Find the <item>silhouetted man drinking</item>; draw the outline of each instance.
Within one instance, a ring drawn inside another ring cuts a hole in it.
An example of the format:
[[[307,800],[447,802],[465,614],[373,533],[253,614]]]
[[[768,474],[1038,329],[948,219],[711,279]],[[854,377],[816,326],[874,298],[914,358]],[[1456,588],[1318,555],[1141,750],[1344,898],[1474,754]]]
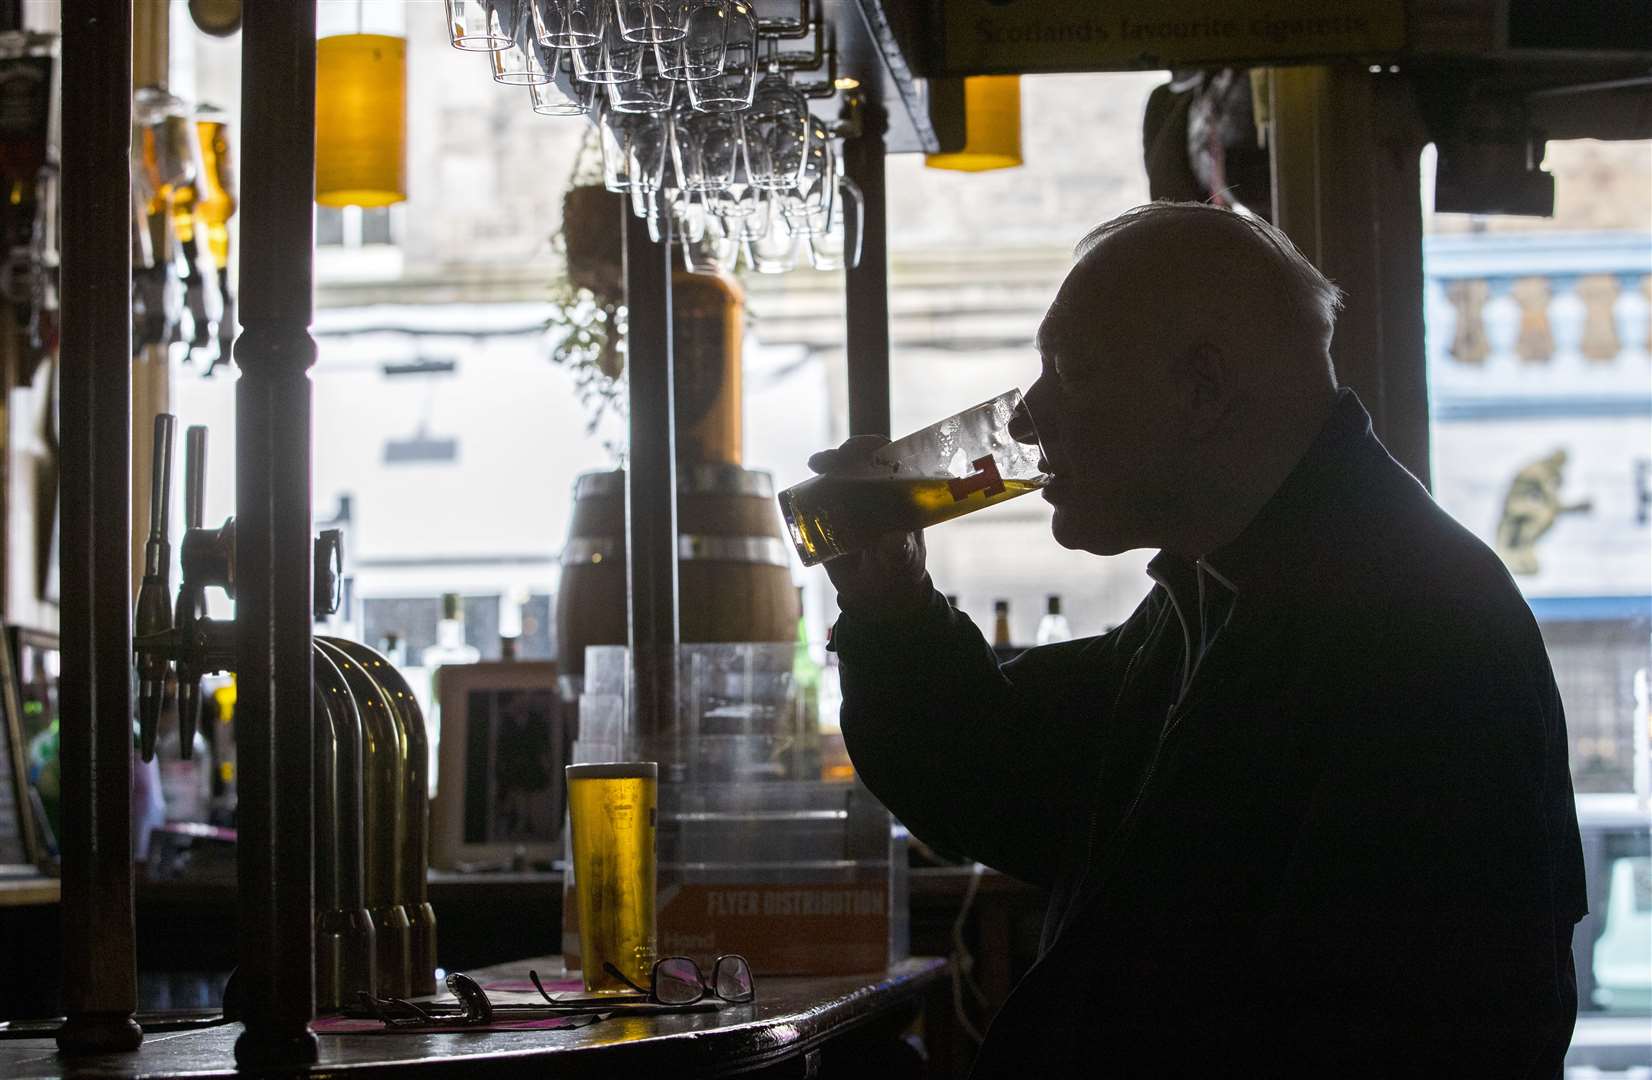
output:
[[[1569,935],[1586,907],[1562,709],[1536,623],[1497,556],[1444,513],[1380,444],[1355,393],[1338,388],[1328,353],[1340,293],[1267,223],[1208,206],[1164,203],[1138,208],[1092,232],[1037,334],[1043,369],[1025,398],[1046,458],[1056,542],[1100,555],[1153,547],[1152,589],[1128,621],[1104,636],[1037,648],[1000,667],[976,627],[931,586],[921,533],[887,535],[875,548],[827,563],[843,611],[832,640],[842,665],[844,737],[861,777],[920,838],[1051,890],[1040,958],[995,1019],[977,1062],[976,1076],[1415,1076],[1558,1077],[1577,1011]],[[849,468],[881,440],[858,438],[811,460],[822,473]]]

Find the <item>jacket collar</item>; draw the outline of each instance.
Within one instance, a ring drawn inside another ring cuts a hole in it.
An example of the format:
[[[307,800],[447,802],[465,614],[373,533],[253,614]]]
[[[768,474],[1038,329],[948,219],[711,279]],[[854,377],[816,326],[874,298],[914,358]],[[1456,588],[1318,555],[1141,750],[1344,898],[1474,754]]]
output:
[[[1196,561],[1196,569],[1207,585],[1216,583],[1239,595],[1267,596],[1287,587],[1326,541],[1314,521],[1348,486],[1359,459],[1372,448],[1387,456],[1374,434],[1370,416],[1353,390],[1343,386],[1323,427],[1301,459],[1238,537]],[[1166,587],[1187,580],[1195,564],[1164,550],[1149,563],[1149,574]]]

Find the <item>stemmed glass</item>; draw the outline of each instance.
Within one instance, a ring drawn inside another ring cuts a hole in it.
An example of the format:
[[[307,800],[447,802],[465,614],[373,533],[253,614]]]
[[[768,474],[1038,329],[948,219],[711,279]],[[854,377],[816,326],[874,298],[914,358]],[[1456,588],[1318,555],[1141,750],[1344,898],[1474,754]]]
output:
[[[810,142],[810,118],[807,99],[778,72],[771,70],[757,87],[750,109],[743,118],[746,135],[747,154],[751,183],[768,190],[782,191],[796,187],[801,179]]]
[[[739,114],[705,114],[679,108],[673,116],[671,148],[675,167],[686,191],[716,193],[726,192],[745,171],[745,143]]]
[[[514,25],[519,0],[444,0],[450,42],[454,48],[466,51],[497,51],[510,47],[512,40],[511,30]]]
[[[615,112],[636,113],[659,113],[670,109],[677,83],[660,73],[652,58],[645,55],[641,76],[634,80],[609,84],[607,88],[609,103]]]
[[[809,122],[809,140],[801,176],[796,187],[780,194],[782,214],[794,231],[804,236],[824,231],[828,227],[837,177],[837,164],[829,133],[819,120],[811,118]]]
[[[722,13],[720,30],[716,33],[702,24],[697,10],[689,25],[690,33],[680,45],[685,56],[683,67],[692,108],[704,112],[729,112],[747,109],[753,102],[757,64],[757,24],[749,4],[744,0],[727,0],[716,8]],[[710,61],[714,54],[719,54],[714,71]]]
[[[586,47],[596,44],[601,38],[600,10],[603,0],[532,0],[535,34],[543,42],[558,49],[570,49]]]

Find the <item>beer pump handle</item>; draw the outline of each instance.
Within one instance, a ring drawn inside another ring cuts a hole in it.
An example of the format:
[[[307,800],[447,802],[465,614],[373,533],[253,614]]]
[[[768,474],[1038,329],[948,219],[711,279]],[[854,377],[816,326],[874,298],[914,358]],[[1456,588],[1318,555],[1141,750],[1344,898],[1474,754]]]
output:
[[[185,478],[185,529],[201,528],[204,518],[205,474],[208,429],[202,425],[192,425],[186,432]]]
[[[204,590],[187,558],[178,596],[174,622],[177,630],[178,706],[181,757],[188,759],[192,754],[194,733],[202,728],[200,679],[203,673],[199,627],[205,613]],[[186,432],[184,509],[186,539],[202,526],[204,514],[207,438],[207,427],[193,424]]]
[[[134,645],[139,675],[139,749],[144,762],[153,759],[163,701],[171,642],[172,619],[169,576],[171,557],[169,540],[172,457],[176,418],[165,413],[154,416],[149,535],[145,545],[144,571],[137,602]]]
[[[314,541],[313,598],[313,612],[317,619],[337,613],[342,605],[343,569],[343,556],[342,531],[338,529],[328,529],[320,532]]]

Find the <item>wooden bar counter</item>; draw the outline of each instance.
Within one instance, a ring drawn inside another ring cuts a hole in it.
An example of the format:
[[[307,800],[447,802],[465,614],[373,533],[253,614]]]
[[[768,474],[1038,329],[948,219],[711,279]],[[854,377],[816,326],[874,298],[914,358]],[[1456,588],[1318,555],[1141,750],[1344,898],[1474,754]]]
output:
[[[899,1034],[918,1016],[926,995],[945,987],[946,960],[914,957],[884,972],[845,976],[758,978],[755,1003],[723,1006],[718,1011],[612,1018],[579,1029],[431,1034],[326,1035],[320,1038],[320,1059],[313,1067],[279,1075],[378,1076],[410,1071],[420,1077],[508,1077],[555,1075],[560,1077],[777,1075],[868,1074],[868,1059],[898,1044]],[[149,1034],[138,1051],[64,1059],[50,1038],[0,1040],[0,1075],[16,1079],[57,1077],[223,1077],[264,1075],[235,1068],[233,1049],[242,1025],[228,1023],[200,1031]],[[469,972],[480,981],[523,978],[529,968],[560,971],[560,959],[550,956]]]

